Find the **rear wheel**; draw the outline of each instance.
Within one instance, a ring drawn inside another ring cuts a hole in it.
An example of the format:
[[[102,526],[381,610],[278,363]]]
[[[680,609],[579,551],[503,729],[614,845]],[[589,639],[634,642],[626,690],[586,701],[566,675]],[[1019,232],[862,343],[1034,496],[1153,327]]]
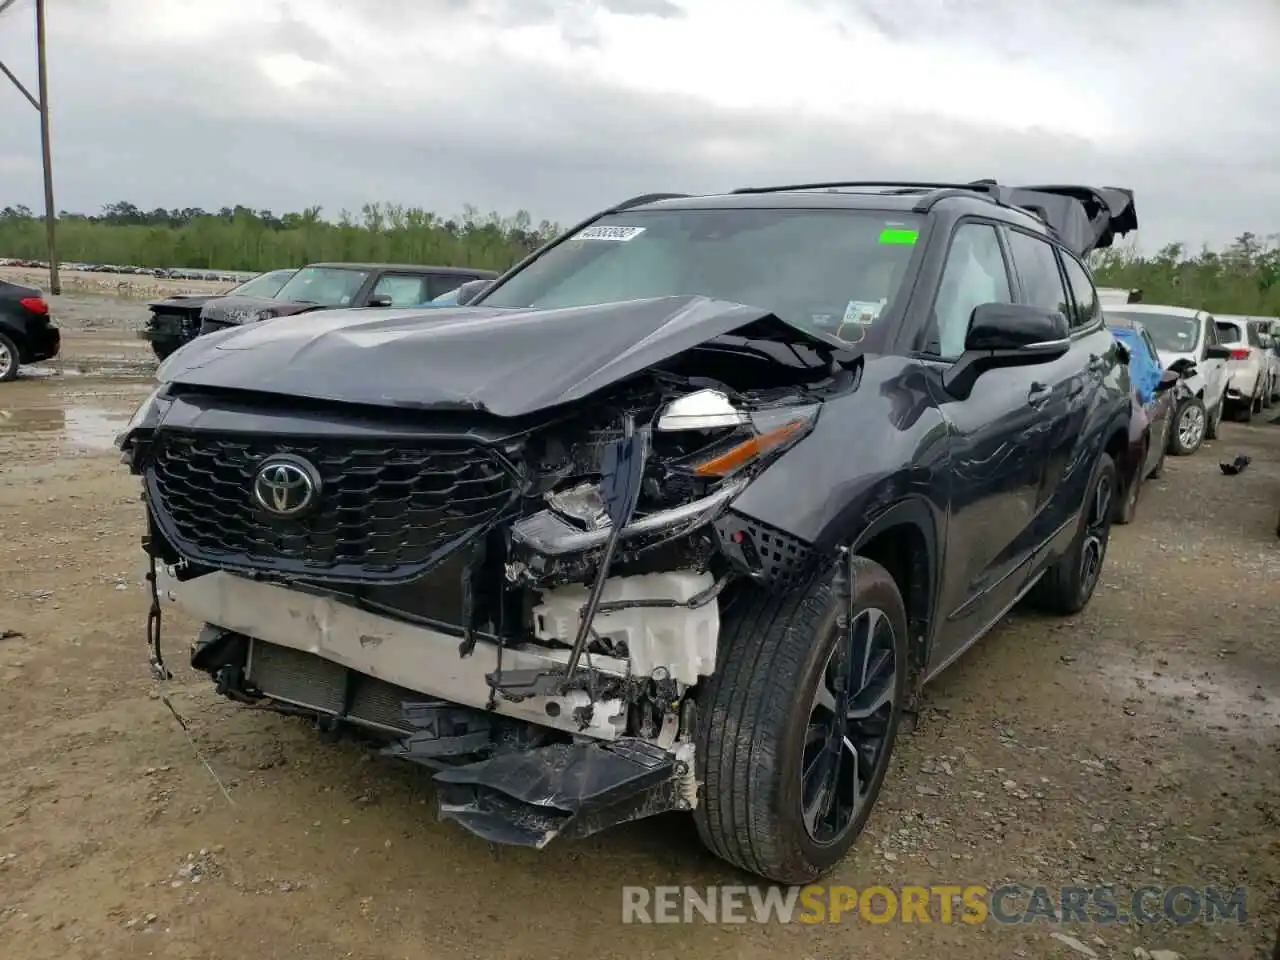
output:
[[[1208,418],[1204,403],[1200,398],[1192,396],[1187,398],[1180,403],[1173,413],[1168,446],[1168,450],[1176,456],[1189,456],[1198,450],[1206,437]]]
[[[743,600],[743,608],[726,621],[718,667],[698,697],[697,774],[704,790],[694,815],[701,839],[714,854],[740,868],[778,883],[805,883],[818,878],[841,860],[863,829],[883,784],[907,691],[907,621],[902,597],[889,571],[866,558],[852,557],[852,590],[837,589],[831,572],[817,575],[807,586],[781,594],[761,592]]]
[[[1066,554],[1046,572],[1029,596],[1034,603],[1049,612],[1065,615],[1076,614],[1087,605],[1097,586],[1105,559],[1115,508],[1113,501],[1117,485],[1117,471],[1112,457],[1104,451],[1095,467],[1081,512],[1081,519],[1076,536]]]
[[[20,357],[19,350],[15,342],[5,334],[0,333],[0,382],[7,382],[16,379],[20,363]]]

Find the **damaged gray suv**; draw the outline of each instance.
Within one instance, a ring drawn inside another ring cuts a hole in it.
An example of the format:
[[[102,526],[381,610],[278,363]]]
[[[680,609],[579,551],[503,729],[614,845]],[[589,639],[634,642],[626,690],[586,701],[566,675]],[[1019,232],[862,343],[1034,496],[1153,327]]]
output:
[[[982,181],[958,184],[841,183],[746,189],[719,196],[647,195],[591,217],[495,280],[467,285],[458,308],[336,311],[213,333],[180,349],[158,369],[159,386],[119,438],[125,460],[144,483],[152,600],[148,631],[153,669],[164,678],[160,622],[170,601],[205,623],[190,657],[227,698],[311,718],[325,731],[357,733],[387,754],[433,767],[440,815],[491,841],[537,846],[667,811],[691,811],[707,847],[730,863],[777,882],[808,882],[835,866],[861,832],[883,782],[901,719],[920,689],[1025,598],[1062,615],[1082,610],[1099,582],[1128,453],[1129,385],[1124,351],[1106,329],[1085,257],[1137,225],[1129,190],[1008,186]]]

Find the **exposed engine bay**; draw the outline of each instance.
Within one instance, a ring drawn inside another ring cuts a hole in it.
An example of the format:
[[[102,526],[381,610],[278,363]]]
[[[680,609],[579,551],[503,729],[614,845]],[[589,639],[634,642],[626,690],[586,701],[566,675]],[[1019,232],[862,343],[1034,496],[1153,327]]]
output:
[[[169,382],[136,415],[121,443],[133,471],[144,478],[153,584],[152,657],[163,672],[159,633],[165,599],[208,624],[193,647],[192,664],[212,676],[221,695],[278,711],[314,717],[325,731],[352,730],[394,756],[436,768],[441,814],[490,839],[541,846],[557,835],[584,835],[622,821],[697,804],[693,757],[699,683],[715,671],[722,618],[746,584],[767,584],[805,558],[800,548],[779,552],[780,536],[733,512],[730,504],[758,472],[809,434],[826,398],[858,387],[859,358],[822,342],[760,325],[678,354],[581,402],[513,419],[429,411],[412,414]]]

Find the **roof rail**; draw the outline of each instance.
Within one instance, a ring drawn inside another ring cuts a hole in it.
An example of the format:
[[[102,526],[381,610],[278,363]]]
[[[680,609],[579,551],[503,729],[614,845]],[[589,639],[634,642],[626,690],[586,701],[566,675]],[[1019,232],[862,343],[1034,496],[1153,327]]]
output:
[[[672,199],[681,199],[689,197],[689,194],[660,192],[638,195],[613,206],[606,212],[619,212],[649,203]]]
[[[884,192],[906,194],[939,190],[959,190],[997,195],[1003,189],[993,180],[981,180],[968,183],[893,180],[895,181],[835,181],[759,187],[745,187],[732,190],[731,194],[756,194],[824,189],[832,190],[842,188],[881,188]]]

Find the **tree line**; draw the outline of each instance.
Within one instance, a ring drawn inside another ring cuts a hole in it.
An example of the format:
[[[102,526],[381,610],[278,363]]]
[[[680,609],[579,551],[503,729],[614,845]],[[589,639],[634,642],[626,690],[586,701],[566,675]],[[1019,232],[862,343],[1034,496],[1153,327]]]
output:
[[[526,211],[507,217],[466,207],[460,216],[444,217],[423,209],[385,203],[368,203],[356,214],[343,210],[334,221],[323,218],[320,206],[279,215],[238,205],[211,212],[198,208],[144,210],[126,201],[105,205],[97,215],[59,213],[59,256],[65,262],[105,263],[144,267],[257,271],[318,261],[406,262],[503,270],[559,232],[559,226],[545,220],[535,225]],[[1146,257],[1129,245],[1096,252],[1093,265],[1099,285],[1141,289],[1145,302],[1200,307],[1215,312],[1280,317],[1280,234],[1264,237],[1246,232],[1221,249],[1202,248],[1193,254],[1184,244],[1171,244]],[[43,221],[25,206],[0,208],[0,256],[41,260],[46,253]]]
[[[109,203],[96,216],[61,211],[58,222],[58,255],[61,262],[123,265],[141,267],[257,271],[321,261],[397,262],[503,270],[556,234],[559,228],[547,220],[535,225],[527,211],[506,218],[495,212],[484,216],[468,205],[460,216],[446,218],[425,210],[384,203],[366,204],[357,215],[343,210],[335,222],[322,218],[320,206],[280,215],[239,205],[212,212],[198,208],[142,210],[129,202]],[[0,256],[22,259],[43,259],[47,254],[43,219],[24,206],[0,208]]]

